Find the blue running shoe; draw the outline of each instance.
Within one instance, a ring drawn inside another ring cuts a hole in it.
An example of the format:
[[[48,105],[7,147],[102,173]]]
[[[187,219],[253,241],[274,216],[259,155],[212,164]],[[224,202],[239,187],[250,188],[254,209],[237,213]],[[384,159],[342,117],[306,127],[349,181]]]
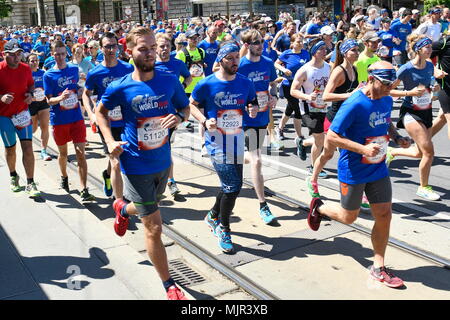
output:
[[[224,231],[220,225],[217,227],[215,232],[218,238],[219,247],[221,248],[223,252],[228,253],[232,252],[233,250],[233,244],[231,240],[231,236],[230,231]]]
[[[103,178],[103,182],[104,192],[107,197],[111,197],[113,193],[113,187],[112,189],[111,179],[106,170],[104,170],[102,174]]]
[[[207,215],[205,216],[204,220],[205,222],[209,227],[214,236],[217,236],[216,232],[216,228],[218,227],[220,223],[219,219],[215,218],[217,219],[212,218],[211,215],[212,211],[209,211]]]
[[[264,207],[260,209],[260,215],[265,224],[269,224],[273,222],[274,221],[276,217],[272,214],[268,205],[265,205]]]

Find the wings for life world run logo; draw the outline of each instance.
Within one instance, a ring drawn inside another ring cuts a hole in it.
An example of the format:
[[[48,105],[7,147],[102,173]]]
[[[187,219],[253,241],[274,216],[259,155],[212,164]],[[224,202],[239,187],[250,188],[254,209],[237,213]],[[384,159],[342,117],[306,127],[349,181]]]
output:
[[[137,113],[141,113],[141,112],[153,109],[162,108],[167,108],[169,103],[168,104],[168,100],[160,100],[165,97],[165,94],[156,96],[154,96],[146,94],[147,95],[139,95],[133,98],[131,106],[133,110]]]
[[[110,83],[118,79],[120,79],[120,77],[114,77],[110,76],[112,77],[105,77],[102,81],[102,86],[105,88],[107,88]]]
[[[381,113],[379,112],[372,112],[369,117],[369,125],[370,127],[375,128],[376,126],[383,125],[390,123],[390,112]]]
[[[248,78],[253,81],[251,82],[268,81],[270,76],[266,75],[266,72],[254,71],[255,72],[251,72],[248,74]]]
[[[63,88],[71,84],[76,84],[77,82],[74,76],[65,76],[58,79],[58,86],[61,88]]]
[[[233,107],[237,107],[241,106],[245,104],[245,99],[239,97],[243,96],[242,92],[238,94],[233,94],[229,92],[220,92],[215,95],[214,101],[217,106],[221,108]]]

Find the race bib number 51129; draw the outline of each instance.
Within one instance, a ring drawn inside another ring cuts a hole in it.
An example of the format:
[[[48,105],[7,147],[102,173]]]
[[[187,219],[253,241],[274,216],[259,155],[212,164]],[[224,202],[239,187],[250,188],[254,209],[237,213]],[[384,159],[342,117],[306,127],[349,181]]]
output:
[[[159,117],[139,118],[137,120],[138,146],[139,150],[151,150],[159,148],[163,146],[168,140],[168,129],[162,128],[161,123],[161,119],[166,116],[157,116]]]

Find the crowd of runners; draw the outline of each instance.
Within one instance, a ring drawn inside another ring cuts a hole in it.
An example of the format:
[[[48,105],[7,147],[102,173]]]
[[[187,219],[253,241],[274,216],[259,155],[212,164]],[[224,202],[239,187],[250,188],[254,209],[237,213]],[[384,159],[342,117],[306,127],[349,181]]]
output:
[[[370,273],[373,278],[391,287],[403,286],[403,281],[386,268],[384,260],[391,218],[392,193],[388,164],[400,157],[420,158],[417,195],[432,202],[441,198],[430,185],[429,180],[434,154],[432,137],[450,121],[449,99],[450,93],[448,25],[450,21],[449,7],[434,7],[425,14],[405,8],[392,12],[387,9],[363,9],[358,7],[336,19],[321,13],[312,14],[305,25],[283,12],[277,22],[266,16],[191,18],[148,22],[143,25],[127,21],[82,26],[2,27],[0,31],[0,129],[11,179],[9,188],[16,193],[22,190],[16,170],[17,136],[22,150],[27,183],[25,190],[33,198],[41,195],[34,180],[35,161],[32,143],[33,133],[40,129],[40,158],[44,161],[53,161],[47,147],[51,135],[57,146],[61,188],[70,191],[67,169],[68,143],[74,143],[81,187],[81,202],[96,201],[87,186],[88,164],[85,157],[86,135],[85,121],[89,121],[92,130],[100,135],[108,160],[102,173],[105,197],[113,197],[114,230],[120,237],[126,233],[130,215],[139,215],[145,228],[148,254],[163,283],[169,299],[186,299],[169,274],[167,258],[161,239],[162,221],[158,203],[167,186],[174,197],[180,192],[174,178],[170,143],[178,125],[192,127],[192,118],[198,122],[202,156],[209,157],[221,183],[221,188],[205,219],[222,251],[233,252],[230,217],[242,187],[244,164],[249,163],[262,221],[270,225],[275,219],[264,197],[264,178],[262,174],[262,151],[264,140],[272,153],[282,150],[286,123],[292,118],[296,135],[298,161],[310,161],[306,183],[312,199],[307,220],[311,230],[318,230],[323,216],[348,224],[356,220],[362,207],[370,208],[375,221],[372,233],[374,260]],[[338,149],[338,174],[341,198],[340,204],[322,202],[317,179],[328,177],[324,167]],[[280,99],[286,99],[287,107],[277,124],[272,112]],[[401,98],[400,118],[395,124],[391,120],[393,101]],[[440,114],[433,119],[432,103],[439,99]],[[396,128],[405,129],[407,136],[401,136]],[[308,159],[306,150],[309,146],[312,150]]]

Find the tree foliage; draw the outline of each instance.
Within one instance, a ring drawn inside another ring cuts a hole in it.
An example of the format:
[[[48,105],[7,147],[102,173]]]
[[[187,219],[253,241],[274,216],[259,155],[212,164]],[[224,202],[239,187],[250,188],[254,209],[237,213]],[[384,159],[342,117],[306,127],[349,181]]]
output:
[[[450,0],[425,0],[424,3],[424,14],[428,14],[428,11],[433,7],[439,5],[445,5],[446,7],[450,7]]]
[[[13,8],[11,4],[6,1],[8,0],[0,0],[0,18],[4,18],[8,17],[10,13],[11,13]]]

